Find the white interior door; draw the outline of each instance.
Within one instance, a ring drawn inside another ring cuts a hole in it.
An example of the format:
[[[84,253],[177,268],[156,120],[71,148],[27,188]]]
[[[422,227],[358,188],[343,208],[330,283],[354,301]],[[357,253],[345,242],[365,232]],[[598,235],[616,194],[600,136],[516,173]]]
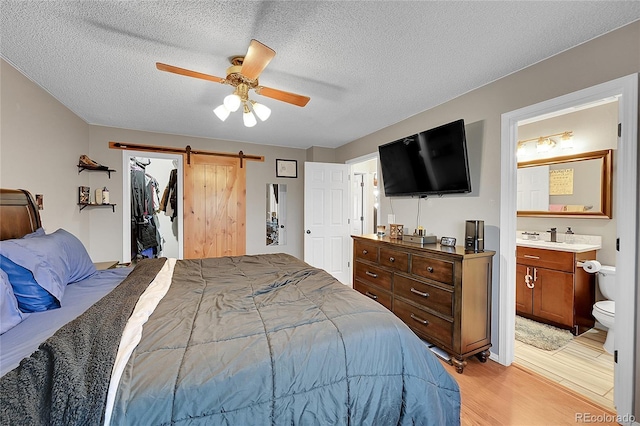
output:
[[[304,243],[304,260],[312,266],[324,269],[344,284],[349,284],[349,247],[350,243],[349,212],[349,180],[350,166],[345,164],[305,162],[304,205],[304,224],[305,228]]]
[[[549,166],[538,166],[536,167],[527,167],[518,169],[517,174],[517,211],[549,211]]]

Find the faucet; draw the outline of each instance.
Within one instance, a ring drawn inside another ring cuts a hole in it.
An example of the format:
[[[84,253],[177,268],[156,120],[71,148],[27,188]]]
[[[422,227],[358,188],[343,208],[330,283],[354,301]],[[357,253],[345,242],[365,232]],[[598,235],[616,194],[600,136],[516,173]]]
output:
[[[557,242],[557,228],[552,228],[546,232],[550,232],[551,236],[550,237],[550,241],[553,242]]]

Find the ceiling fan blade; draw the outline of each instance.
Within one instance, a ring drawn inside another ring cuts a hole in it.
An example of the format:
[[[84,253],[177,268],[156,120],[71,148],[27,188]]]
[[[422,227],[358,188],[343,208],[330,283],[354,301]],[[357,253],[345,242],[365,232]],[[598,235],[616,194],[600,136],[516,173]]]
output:
[[[254,39],[250,43],[246,56],[245,55],[240,73],[251,80],[255,80],[274,57],[276,53],[274,50]]]
[[[200,79],[206,80],[219,83],[224,83],[225,79],[223,78],[198,72],[182,68],[161,63],[157,62],[156,66],[158,70],[164,71],[177,74]]]
[[[309,97],[300,95],[293,93],[271,88],[262,86],[255,87],[255,92],[260,95],[302,107],[306,106],[310,99]]]

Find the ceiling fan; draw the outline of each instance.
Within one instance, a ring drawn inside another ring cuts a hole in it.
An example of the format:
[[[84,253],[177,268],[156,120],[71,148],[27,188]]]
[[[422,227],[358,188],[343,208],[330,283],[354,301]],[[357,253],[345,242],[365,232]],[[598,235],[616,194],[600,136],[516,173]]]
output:
[[[263,121],[267,119],[271,112],[269,108],[250,99],[249,98],[249,91],[254,90],[257,94],[280,101],[303,107],[310,101],[309,97],[269,87],[259,85],[258,78],[275,55],[275,51],[253,38],[250,43],[246,56],[233,56],[230,61],[232,66],[227,69],[225,78],[215,76],[157,62],[156,66],[158,70],[169,72],[181,75],[229,85],[235,87],[234,93],[224,98],[224,103],[214,110],[217,116],[224,122],[231,112],[237,111],[239,107],[243,105],[243,119],[245,126],[251,127],[257,124],[251,110]]]

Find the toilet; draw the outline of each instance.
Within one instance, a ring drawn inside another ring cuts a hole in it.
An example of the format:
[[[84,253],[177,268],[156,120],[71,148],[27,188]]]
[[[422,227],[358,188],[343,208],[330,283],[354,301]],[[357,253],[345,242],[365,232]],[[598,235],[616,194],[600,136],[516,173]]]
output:
[[[608,353],[613,354],[614,348],[614,339],[615,309],[614,295],[615,287],[615,267],[611,266],[602,266],[597,273],[597,281],[601,294],[607,299],[594,303],[592,314],[598,322],[607,328],[607,334],[605,342],[603,346]]]

